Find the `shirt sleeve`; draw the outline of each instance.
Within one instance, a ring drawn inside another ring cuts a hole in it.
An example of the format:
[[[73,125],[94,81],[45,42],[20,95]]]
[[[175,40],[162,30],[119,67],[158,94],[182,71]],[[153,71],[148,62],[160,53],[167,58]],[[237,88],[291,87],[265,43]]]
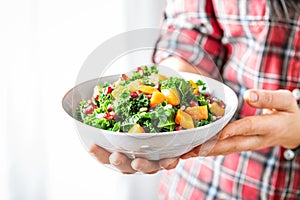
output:
[[[217,22],[211,0],[204,1],[196,0],[177,0],[173,1],[168,1],[161,27],[161,32],[155,46],[155,50],[153,56],[153,62],[158,63],[170,56],[178,57],[186,61],[196,67],[198,67],[209,73],[214,77],[218,77],[220,75],[220,71],[225,61],[226,49],[221,43],[222,35],[222,31]]]

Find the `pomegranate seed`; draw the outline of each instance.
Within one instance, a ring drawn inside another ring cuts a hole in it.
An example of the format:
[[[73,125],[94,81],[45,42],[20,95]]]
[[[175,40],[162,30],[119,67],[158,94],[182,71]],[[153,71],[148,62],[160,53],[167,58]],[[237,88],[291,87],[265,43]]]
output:
[[[160,85],[159,83],[155,85],[154,88],[158,89],[160,92],[161,87],[161,83]]]
[[[211,97],[211,94],[207,93],[206,94],[205,92],[204,97],[207,98]]]
[[[176,129],[174,130],[178,131],[182,130],[182,127],[180,126],[178,126],[174,128]]]
[[[136,71],[137,72],[143,73],[142,74],[143,76],[144,70],[140,67],[138,67]]]
[[[82,112],[85,114],[92,114],[94,110],[94,105],[90,105],[86,107],[85,107]]]
[[[112,119],[116,119],[116,113],[114,111],[110,111],[112,112],[109,112],[110,118]]]
[[[113,110],[112,105],[113,104],[108,104],[107,109],[108,112],[111,112]]]
[[[194,101],[190,101],[189,105],[190,103],[190,106],[198,106],[198,103]]]
[[[98,95],[93,99],[97,101],[99,100],[99,95]]]
[[[106,91],[106,95],[110,94],[113,90],[114,89],[110,86],[108,86]]]
[[[139,97],[138,96],[137,92],[130,92],[130,96],[133,98]]]
[[[152,95],[153,94],[147,94],[147,98],[150,99],[151,99]]]
[[[108,113],[106,113],[102,116],[105,118],[109,120],[112,120],[114,118]]]
[[[122,74],[121,77],[122,79],[127,80],[130,78],[125,74]]]
[[[219,104],[220,107],[225,108],[225,103],[222,101],[220,101]]]

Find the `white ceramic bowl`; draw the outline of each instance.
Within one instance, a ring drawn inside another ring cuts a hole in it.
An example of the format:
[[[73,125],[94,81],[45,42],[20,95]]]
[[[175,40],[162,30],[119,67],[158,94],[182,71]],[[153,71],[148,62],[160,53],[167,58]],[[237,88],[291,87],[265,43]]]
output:
[[[94,143],[106,149],[111,152],[117,151],[125,154],[131,158],[141,157],[151,160],[157,160],[165,158],[170,158],[179,156],[187,152],[193,148],[205,142],[217,134],[230,120],[233,116],[237,108],[238,102],[236,95],[232,89],[220,82],[210,78],[195,74],[187,73],[180,73],[181,76],[187,80],[195,80],[202,79],[206,84],[208,92],[224,101],[226,105],[225,115],[220,119],[210,124],[197,128],[179,131],[158,133],[130,134],[103,130],[87,125],[79,121],[75,117],[75,113],[79,103],[82,99],[89,100],[92,96],[94,87],[100,82],[102,83],[107,82],[113,83],[121,76],[119,75],[109,76],[91,80],[79,84],[67,92],[63,99],[62,104],[64,109],[70,116],[74,118],[75,124],[82,142],[88,150]]]

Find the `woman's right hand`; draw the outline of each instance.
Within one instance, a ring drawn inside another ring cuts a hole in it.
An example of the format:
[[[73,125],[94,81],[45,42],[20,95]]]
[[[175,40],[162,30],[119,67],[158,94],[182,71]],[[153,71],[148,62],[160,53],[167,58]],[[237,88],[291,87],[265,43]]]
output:
[[[142,158],[130,159],[125,155],[121,153],[117,152],[111,153],[102,148],[97,145],[93,145],[90,149],[90,151],[100,163],[105,164],[111,165],[122,173],[125,174],[133,174],[137,172],[141,172],[147,174],[152,174],[157,172],[163,169],[171,169],[175,168],[178,163],[179,159],[177,158],[170,158],[157,161],[151,161]]]

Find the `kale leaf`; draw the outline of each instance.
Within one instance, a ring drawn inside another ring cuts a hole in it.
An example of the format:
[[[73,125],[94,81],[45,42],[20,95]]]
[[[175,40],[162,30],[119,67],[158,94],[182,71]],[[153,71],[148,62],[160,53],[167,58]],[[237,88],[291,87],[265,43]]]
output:
[[[195,100],[195,95],[193,95],[193,88],[192,88],[190,83],[181,78],[175,77],[171,77],[167,80],[162,82],[161,89],[164,89],[173,88],[178,90],[180,94],[180,99],[181,105],[183,105],[188,106],[190,101],[193,100]]]

